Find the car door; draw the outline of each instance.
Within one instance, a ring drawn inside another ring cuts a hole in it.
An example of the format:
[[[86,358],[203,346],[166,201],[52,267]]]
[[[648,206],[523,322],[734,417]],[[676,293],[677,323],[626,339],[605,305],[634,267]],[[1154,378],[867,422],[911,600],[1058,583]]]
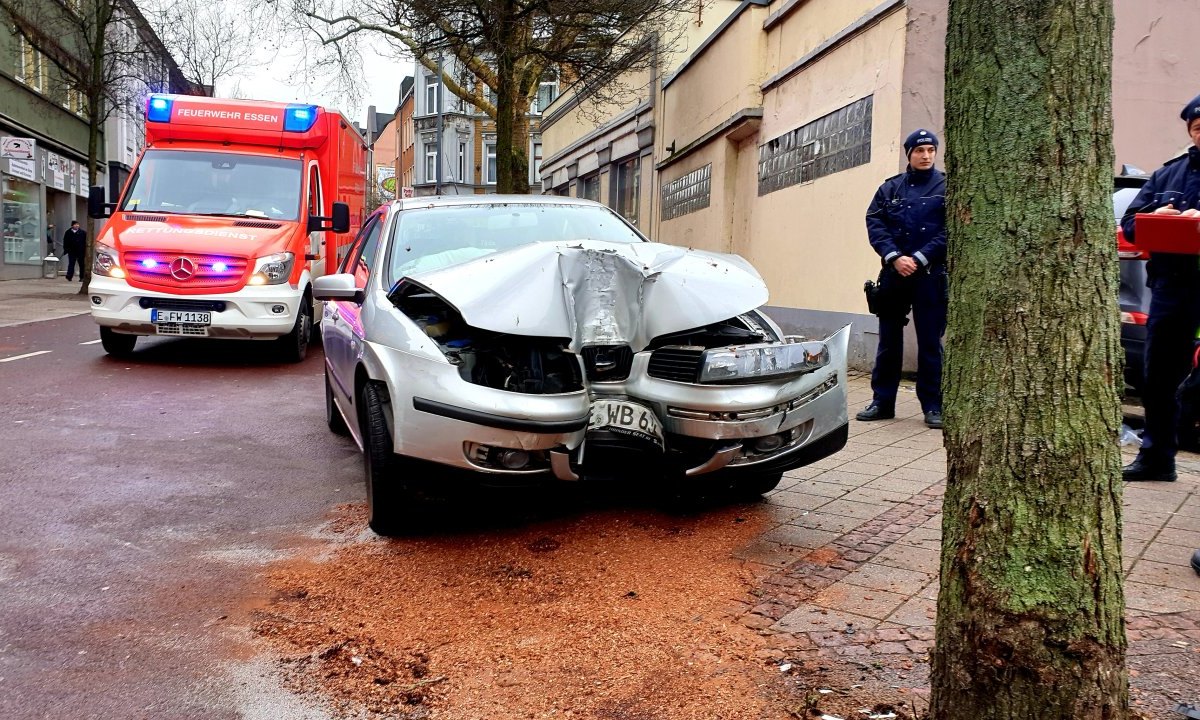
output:
[[[343,402],[343,407],[351,407],[353,403],[353,382],[356,360],[363,334],[361,323],[362,306],[350,300],[334,300],[326,302],[323,313],[322,330],[327,366],[329,370],[334,391]],[[354,274],[356,286],[365,290],[370,276],[370,269],[377,251],[385,213],[382,209],[366,221],[343,260],[338,272]]]

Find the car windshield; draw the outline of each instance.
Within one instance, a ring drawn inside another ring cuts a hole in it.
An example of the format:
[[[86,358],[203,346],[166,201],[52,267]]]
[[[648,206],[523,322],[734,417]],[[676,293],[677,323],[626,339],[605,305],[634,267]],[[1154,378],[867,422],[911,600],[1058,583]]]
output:
[[[120,207],[127,211],[246,216],[292,221],[299,218],[302,174],[300,160],[218,152],[165,150],[150,150],[143,155]]]
[[[449,266],[526,244],[579,240],[584,239],[617,243],[641,243],[645,239],[608,208],[586,205],[532,204],[490,204],[420,208],[402,211],[398,216],[389,253],[389,285],[405,276]]]

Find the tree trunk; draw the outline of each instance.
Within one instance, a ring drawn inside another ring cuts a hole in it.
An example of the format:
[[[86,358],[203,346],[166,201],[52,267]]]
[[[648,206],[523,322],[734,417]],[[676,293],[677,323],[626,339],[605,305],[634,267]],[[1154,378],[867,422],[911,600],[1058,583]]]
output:
[[[532,99],[527,97],[522,97],[515,103],[510,160],[512,168],[512,192],[519,194],[526,194],[530,193],[528,152],[529,142],[529,120],[527,112]]]
[[[513,62],[510,56],[503,54],[497,58],[497,85],[496,118],[497,144],[496,150],[497,160],[497,193],[514,193],[514,180],[511,159],[513,148],[514,112],[515,100],[514,93]]]
[[[1112,191],[1111,74],[1113,11],[1111,0],[950,0],[946,74],[946,135],[953,162],[947,201],[951,296],[945,382],[948,468],[931,704],[934,719],[1128,718],[1120,542],[1121,482],[1117,434],[1121,420],[1116,384],[1122,375],[1116,302],[1118,283],[1110,195]]]

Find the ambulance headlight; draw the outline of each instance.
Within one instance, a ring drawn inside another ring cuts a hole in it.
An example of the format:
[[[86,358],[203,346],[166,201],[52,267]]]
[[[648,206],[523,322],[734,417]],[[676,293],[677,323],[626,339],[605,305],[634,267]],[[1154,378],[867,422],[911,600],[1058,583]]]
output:
[[[112,247],[96,241],[93,251],[93,266],[92,271],[93,275],[117,278],[123,278],[127,275],[120,266],[118,252]]]
[[[249,280],[249,285],[272,285],[286,283],[290,277],[294,261],[294,254],[290,252],[282,252],[263,257],[257,259],[254,270]]]
[[[146,114],[147,120],[153,122],[169,122],[170,119],[173,100],[163,96],[153,95],[148,98]]]
[[[310,130],[315,123],[317,116],[318,108],[313,105],[291,105],[285,110],[284,123],[284,132],[306,132]]]

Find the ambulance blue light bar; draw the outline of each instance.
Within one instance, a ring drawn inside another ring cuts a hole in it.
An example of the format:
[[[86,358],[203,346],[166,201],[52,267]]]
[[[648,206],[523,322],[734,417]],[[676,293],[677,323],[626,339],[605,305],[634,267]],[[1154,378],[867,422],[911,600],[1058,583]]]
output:
[[[151,95],[147,101],[146,117],[148,121],[165,123],[170,121],[173,102],[171,98],[155,95]]]
[[[307,132],[312,128],[317,119],[318,107],[314,105],[289,105],[285,111],[284,122],[284,132]]]

